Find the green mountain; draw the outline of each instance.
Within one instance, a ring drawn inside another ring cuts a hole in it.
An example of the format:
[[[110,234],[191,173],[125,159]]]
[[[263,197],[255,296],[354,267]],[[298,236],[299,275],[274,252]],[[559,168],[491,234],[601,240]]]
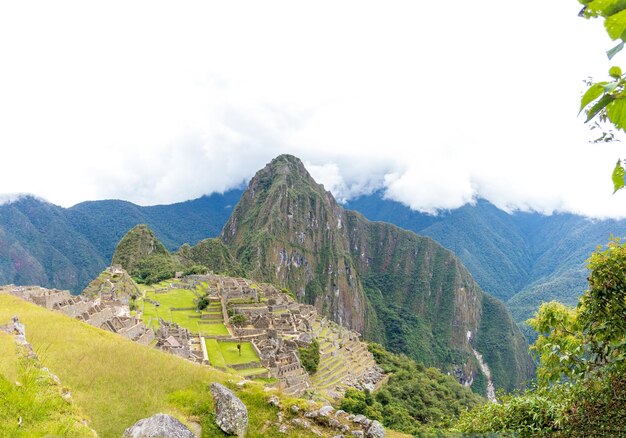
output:
[[[0,205],[0,284],[10,284],[25,285],[36,284],[51,288],[69,289],[74,293],[80,293],[90,281],[109,265],[117,244],[129,229],[138,224],[147,224],[171,252],[186,242],[194,244],[207,237],[218,235],[241,195],[241,190],[232,190],[222,194],[215,194],[177,204],[146,207],[141,207],[128,202],[115,200],[85,202],[68,209],[63,208],[31,196],[24,196],[14,201]]]
[[[510,390],[532,376],[533,367],[527,353],[527,344],[502,303],[484,294],[457,257],[434,241],[386,223],[370,222],[358,213],[343,209],[327,191],[313,180],[299,159],[282,154],[255,175],[222,232],[221,237],[251,278],[283,285],[293,291],[299,300],[315,305],[321,313],[342,324],[363,333],[367,339],[380,342],[394,352],[407,354],[419,361],[438,366],[468,380],[479,373],[472,349],[478,349],[492,369],[496,385]]]
[[[112,265],[119,265],[129,272],[135,271],[140,264],[151,258],[158,257],[170,257],[169,253],[165,247],[145,224],[140,224],[131,229],[122,239],[118,244],[112,259]]]
[[[187,268],[190,268],[196,265],[204,266],[214,273],[237,277],[245,276],[245,272],[237,260],[235,260],[229,250],[221,240],[217,238],[209,238],[202,240],[192,247],[188,244],[184,244],[175,254],[181,264]]]
[[[397,202],[384,199],[381,192],[358,198],[347,203],[347,207],[360,211],[370,219],[390,222],[420,234],[429,236],[454,252],[463,262],[484,290],[506,302],[516,321],[522,325],[525,320],[532,316],[542,302],[554,299],[573,305],[586,287],[586,260],[597,245],[606,244],[610,237],[623,235],[626,228],[626,220],[595,220],[571,214],[555,214],[547,216],[536,213],[516,212],[511,214],[504,212],[485,200],[479,199],[474,204],[441,213],[435,216],[414,211]],[[526,329],[527,336],[533,334]]]

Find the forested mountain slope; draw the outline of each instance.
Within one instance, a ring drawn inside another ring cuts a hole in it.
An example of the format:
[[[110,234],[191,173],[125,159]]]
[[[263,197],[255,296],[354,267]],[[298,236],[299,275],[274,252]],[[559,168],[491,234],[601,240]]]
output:
[[[541,302],[555,299],[573,305],[586,287],[586,260],[597,245],[606,244],[611,236],[621,236],[626,234],[626,220],[595,220],[572,214],[541,215],[537,213],[517,212],[510,214],[499,209],[487,201],[480,199],[473,205],[469,205],[434,216],[414,211],[397,202],[384,199],[380,192],[350,201],[345,206],[359,211],[372,220],[383,220],[431,237],[458,255],[481,286],[492,295],[505,301],[518,323],[522,323],[533,314]]]
[[[527,351],[527,345],[502,303],[484,294],[457,257],[430,238],[420,236],[387,223],[369,221],[357,212],[344,210],[324,188],[313,180],[299,159],[282,154],[255,175],[222,232],[221,237],[250,277],[287,287],[302,301],[315,305],[321,313],[344,325],[363,333],[366,338],[381,342],[392,350],[472,379],[478,369],[471,348],[478,349],[492,367],[497,385],[511,390],[533,374]]]

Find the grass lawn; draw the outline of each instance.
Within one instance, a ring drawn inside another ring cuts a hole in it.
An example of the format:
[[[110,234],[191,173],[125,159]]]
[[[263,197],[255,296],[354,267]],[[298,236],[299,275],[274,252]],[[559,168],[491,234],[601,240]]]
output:
[[[205,343],[207,350],[208,357],[211,364],[216,367],[226,368],[227,366],[220,349],[217,340],[213,339],[205,339]]]
[[[215,335],[230,335],[226,327],[222,322],[217,324],[199,324],[199,330],[202,334]]]
[[[143,320],[146,324],[150,323],[153,328],[157,328],[159,318],[176,323],[182,327],[186,328],[193,332],[209,332],[206,328],[209,325],[198,325],[199,319],[189,317],[201,315],[195,310],[182,310],[174,311],[169,308],[191,308],[195,307],[194,299],[198,299],[193,291],[185,289],[174,289],[166,293],[157,293],[147,291],[144,297],[161,304],[157,307],[146,301],[139,302],[139,309],[143,309]],[[224,326],[221,332],[211,334],[229,334]]]
[[[0,355],[0,375],[4,376],[11,382],[15,382],[17,375],[17,362],[15,353],[17,353],[17,346],[13,336],[0,331],[0,352],[3,352]]]
[[[237,371],[237,374],[248,377],[253,376],[257,374],[261,374],[267,372],[267,370],[268,369],[260,367],[262,368],[253,368],[242,370]]]
[[[250,342],[241,342],[241,356],[237,347],[238,342],[218,342],[220,350],[225,361],[228,365],[246,363],[254,361],[260,361]]]

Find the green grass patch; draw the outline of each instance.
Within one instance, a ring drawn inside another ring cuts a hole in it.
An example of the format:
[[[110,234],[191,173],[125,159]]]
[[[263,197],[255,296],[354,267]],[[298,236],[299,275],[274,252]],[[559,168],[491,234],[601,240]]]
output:
[[[0,375],[4,376],[11,382],[15,382],[17,378],[17,363],[15,355],[17,351],[17,345],[13,336],[0,331],[0,352],[3,352],[0,355]]]
[[[241,351],[237,348],[238,342],[218,342],[219,347],[225,362],[229,365],[246,363],[259,360],[258,356],[252,346],[250,342],[241,342]]]
[[[217,324],[203,324],[199,325],[199,329],[202,334],[215,335],[230,335],[226,327],[222,322]]]
[[[215,367],[226,368],[227,366],[218,344],[217,340],[213,339],[205,339],[205,343],[210,363]]]
[[[173,289],[165,293],[155,293],[149,291],[145,293],[145,298],[159,303],[158,307],[145,300],[139,302],[139,309],[143,309],[143,322],[157,329],[159,317],[167,321],[174,322],[182,327],[186,328],[195,333],[202,331],[206,332],[205,328],[208,325],[199,325],[200,318],[192,318],[202,315],[195,310],[171,310],[171,308],[195,308],[196,305],[194,301],[197,297],[193,291],[185,289]],[[229,334],[224,328],[221,332],[211,333],[212,334]],[[213,314],[221,314],[221,312],[209,312]]]
[[[26,358],[27,350],[16,346],[12,336],[0,334],[0,349],[3,353],[0,363],[0,436],[7,437],[58,436],[80,437],[93,436],[92,431],[86,426],[82,424],[84,417],[77,406],[63,399],[61,386],[55,382],[50,374],[41,369],[41,364],[36,360]]]
[[[267,373],[267,369],[262,367],[258,367],[260,368],[252,368],[243,370],[239,370],[235,372],[241,376],[250,377],[259,374]]]

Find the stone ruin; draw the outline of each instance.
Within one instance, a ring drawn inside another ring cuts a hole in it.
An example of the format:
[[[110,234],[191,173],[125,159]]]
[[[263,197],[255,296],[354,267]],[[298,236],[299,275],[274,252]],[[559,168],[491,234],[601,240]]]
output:
[[[277,386],[288,394],[298,396],[312,389],[331,398],[340,397],[347,387],[366,388],[372,389],[385,377],[357,333],[320,318],[313,306],[298,303],[291,297],[270,284],[256,284],[247,279],[210,275],[183,276],[183,283],[174,287],[195,290],[201,282],[207,285],[207,295],[212,303],[220,303],[224,322],[229,332],[227,336],[207,336],[229,341],[250,342],[260,361],[232,367],[243,370],[247,365],[266,368],[271,376],[278,380]],[[193,333],[172,322],[160,320],[157,332],[145,326],[139,318],[130,315],[128,304],[118,299],[115,288],[99,288],[96,299],[72,295],[67,291],[30,286],[25,287],[11,286],[0,287],[0,293],[8,293],[51,310],[56,310],[94,326],[119,334],[145,345],[154,343],[156,348],[194,362],[209,364],[203,334]],[[317,373],[310,377],[301,363],[298,349],[309,345],[316,338],[320,344],[321,361]],[[229,323],[229,315],[244,315],[247,322],[240,327]],[[110,276],[121,274],[113,268],[108,268]]]
[[[69,291],[53,289],[47,289],[36,286],[18,286],[10,285],[0,287],[0,293],[7,293],[51,310],[58,311],[66,315],[83,321],[91,325],[126,337],[136,342],[146,345],[150,344],[154,339],[154,332],[143,324],[141,320],[129,314],[127,306],[114,304],[108,305],[97,300],[92,300],[82,296],[71,295]]]
[[[194,362],[202,362],[202,356],[197,354],[198,350],[191,347],[194,338],[188,329],[182,328],[175,323],[165,321],[161,318],[159,321],[159,327],[156,334],[157,342],[155,347],[161,350]]]

